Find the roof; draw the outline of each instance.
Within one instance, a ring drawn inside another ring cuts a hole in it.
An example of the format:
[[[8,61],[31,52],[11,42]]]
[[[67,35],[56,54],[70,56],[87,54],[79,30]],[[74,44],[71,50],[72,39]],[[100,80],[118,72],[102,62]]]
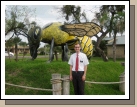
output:
[[[101,40],[106,40],[107,41],[113,39],[113,37],[105,37]]]
[[[116,45],[125,45],[125,36],[124,35],[122,36],[117,36],[116,39]],[[108,42],[107,46],[108,45],[112,45],[114,40],[112,37]]]

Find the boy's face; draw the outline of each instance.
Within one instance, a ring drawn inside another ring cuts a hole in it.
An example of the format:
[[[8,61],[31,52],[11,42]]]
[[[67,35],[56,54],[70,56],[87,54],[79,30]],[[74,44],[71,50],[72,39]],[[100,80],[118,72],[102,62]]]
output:
[[[74,48],[76,52],[76,53],[80,52],[80,48],[81,49],[79,44],[77,44],[77,46],[76,44]]]

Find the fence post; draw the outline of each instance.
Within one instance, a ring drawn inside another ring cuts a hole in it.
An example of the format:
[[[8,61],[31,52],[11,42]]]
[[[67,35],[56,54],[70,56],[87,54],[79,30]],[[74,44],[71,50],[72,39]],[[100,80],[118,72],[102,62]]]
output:
[[[124,83],[120,83],[119,86],[119,90],[123,92],[125,92],[125,72],[124,72],[119,76],[120,78],[120,82],[122,82]],[[123,62],[120,64],[123,66],[125,66],[125,63]]]
[[[53,95],[61,95],[61,89],[62,91],[61,85],[61,81],[62,83],[61,78],[61,74],[52,74],[52,78],[51,83],[52,83]]]
[[[63,95],[69,95],[70,93],[70,84],[69,75],[63,75]]]
[[[120,82],[124,82],[122,83],[120,83],[119,86],[119,90],[123,92],[125,92],[125,72],[124,72],[119,76],[120,78]]]

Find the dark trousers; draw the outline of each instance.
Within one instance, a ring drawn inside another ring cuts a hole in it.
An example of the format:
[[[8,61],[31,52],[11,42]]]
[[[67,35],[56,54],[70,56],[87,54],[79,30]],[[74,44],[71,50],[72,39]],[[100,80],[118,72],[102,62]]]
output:
[[[72,71],[72,73],[73,81],[72,79],[74,90],[75,95],[84,95],[84,91],[85,81],[82,80],[82,77],[84,73],[84,71]]]

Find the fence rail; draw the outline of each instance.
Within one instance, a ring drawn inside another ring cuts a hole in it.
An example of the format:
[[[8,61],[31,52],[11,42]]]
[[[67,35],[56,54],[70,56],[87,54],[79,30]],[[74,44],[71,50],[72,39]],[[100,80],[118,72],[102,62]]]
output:
[[[5,83],[5,85],[13,86],[16,87],[30,89],[35,90],[48,91],[52,91],[53,95],[61,95],[61,94],[65,95],[69,95],[70,89],[69,75],[63,75],[63,78],[61,78],[61,74],[52,74],[51,85],[52,83],[52,89],[49,89],[37,88],[25,86],[17,85],[9,83]],[[63,89],[62,86],[62,82],[63,84]]]
[[[49,89],[37,88],[25,86],[17,85],[9,83],[4,83],[7,85],[18,87],[23,88],[36,90],[49,91],[53,91],[53,89]]]
[[[125,83],[125,81],[115,82],[97,82],[85,81],[86,83],[99,84],[116,84]]]
[[[52,89],[49,89],[37,88],[25,86],[17,85],[9,83],[5,83],[6,85],[10,85],[11,86],[23,88],[37,90],[48,91],[52,91],[53,93],[53,95],[61,95],[61,94],[65,95],[69,95],[70,93],[70,84],[69,75],[63,75],[63,78],[61,78],[61,74],[52,74],[51,85],[52,83]],[[99,82],[89,81],[85,81],[86,83],[97,84],[119,84],[119,87],[120,91],[126,92],[125,91],[125,83],[124,79],[125,80],[124,76],[120,76],[120,81],[118,82]]]

